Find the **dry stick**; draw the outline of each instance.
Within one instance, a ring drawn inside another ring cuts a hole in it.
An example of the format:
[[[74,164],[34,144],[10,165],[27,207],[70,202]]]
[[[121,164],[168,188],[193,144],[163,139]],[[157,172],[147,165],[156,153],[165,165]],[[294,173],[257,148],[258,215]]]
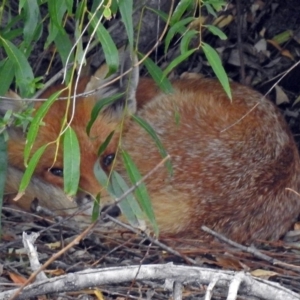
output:
[[[65,247],[58,252],[53,255],[43,264],[40,269],[31,274],[31,275],[27,280],[13,295],[9,300],[14,300],[22,291],[27,285],[33,281],[40,272],[46,269],[53,261],[57,259],[68,250],[78,243],[84,238],[86,237],[90,230],[94,228],[97,225],[98,221],[97,221],[93,223],[86,229],[77,237]]]
[[[226,243],[236,248],[251,254],[258,258],[266,261],[274,265],[277,265],[298,272],[300,272],[300,267],[290,264],[288,264],[262,253],[257,249],[252,246],[248,247],[235,242],[231,240],[216,232],[205,226],[202,226],[201,229],[206,232]]]

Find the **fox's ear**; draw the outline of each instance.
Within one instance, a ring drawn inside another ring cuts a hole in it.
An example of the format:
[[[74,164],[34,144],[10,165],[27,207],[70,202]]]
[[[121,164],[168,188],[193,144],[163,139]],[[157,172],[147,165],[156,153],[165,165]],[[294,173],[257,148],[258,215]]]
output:
[[[132,114],[136,112],[136,91],[139,79],[139,69],[137,65],[138,61],[136,55],[127,50],[119,50],[120,63],[119,70],[113,75],[106,77],[108,73],[108,69],[107,65],[102,65],[91,78],[86,87],[85,92],[96,90],[95,93],[95,97],[100,100],[120,93],[124,94],[119,99],[105,108],[104,113],[108,113],[112,117],[118,119],[123,116],[124,108],[127,108],[127,113]],[[110,84],[108,83],[114,80],[116,80]],[[103,87],[101,86],[108,84],[108,85]]]

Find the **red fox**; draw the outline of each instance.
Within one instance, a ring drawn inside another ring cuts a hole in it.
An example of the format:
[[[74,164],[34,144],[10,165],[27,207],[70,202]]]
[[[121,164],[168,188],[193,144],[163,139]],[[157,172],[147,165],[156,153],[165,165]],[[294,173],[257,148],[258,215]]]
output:
[[[297,193],[300,189],[300,167],[299,154],[289,128],[275,105],[254,90],[236,83],[231,84],[233,99],[231,103],[219,82],[213,79],[182,79],[173,82],[174,94],[163,94],[150,79],[138,79],[138,68],[134,67],[126,77],[104,88],[100,88],[98,92],[86,98],[77,98],[75,115],[71,125],[77,134],[81,149],[80,188],[92,195],[97,195],[101,189],[93,171],[95,162],[99,163],[106,172],[110,171],[112,165],[129,182],[122,160],[116,155],[118,146],[129,153],[142,175],[146,174],[156,166],[161,159],[159,151],[151,137],[137,124],[131,120],[130,115],[135,113],[152,126],[170,156],[175,174],[171,177],[163,167],[147,180],[146,184],[160,231],[160,235],[170,237],[202,238],[207,236],[200,228],[205,225],[236,241],[244,243],[259,239],[277,239],[287,231],[300,212],[300,199]],[[52,187],[57,192],[63,184],[63,158],[61,148],[53,166],[54,146],[48,148],[42,157],[35,172],[34,179]],[[44,119],[45,126],[41,126],[33,151],[45,144],[56,139],[60,130],[61,122],[66,106],[66,101],[55,101]],[[16,134],[12,134],[9,143],[9,161],[10,169],[23,170],[23,152],[25,139]],[[108,106],[100,113],[91,130],[90,137],[86,132],[86,126],[90,118],[92,109],[97,101],[120,91],[126,91],[126,100],[120,99]],[[90,80],[82,79],[78,92],[91,90],[95,85],[101,87],[117,75],[106,78],[107,67],[103,66],[98,74]],[[112,131],[116,132],[101,157],[97,156],[98,148]],[[47,97],[63,87],[59,85],[49,89],[42,97]],[[9,176],[7,183],[7,190],[16,189],[10,181],[16,180]],[[102,200],[103,204],[114,203],[110,197],[103,195]],[[53,208],[48,196],[45,204],[49,207]],[[124,117],[123,128],[119,124]],[[20,205],[28,206],[25,200]],[[179,122],[175,117],[176,113],[179,117]]]

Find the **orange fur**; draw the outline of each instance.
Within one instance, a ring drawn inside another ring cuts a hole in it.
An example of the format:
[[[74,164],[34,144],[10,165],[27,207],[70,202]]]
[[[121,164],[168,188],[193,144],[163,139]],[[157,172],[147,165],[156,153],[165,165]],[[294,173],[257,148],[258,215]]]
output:
[[[137,91],[137,114],[152,126],[170,155],[174,170],[174,176],[170,177],[165,169],[160,169],[146,182],[161,234],[165,236],[178,236],[196,238],[205,236],[200,227],[205,225],[239,242],[245,242],[257,239],[276,239],[286,232],[300,212],[300,198],[287,188],[300,192],[300,167],[298,151],[288,127],[276,107],[258,93],[248,88],[235,83],[231,84],[233,99],[231,104],[218,81],[209,79],[182,79],[173,83],[174,94],[164,95],[150,79],[141,79]],[[120,119],[114,117],[109,113],[101,113],[92,128],[90,137],[85,133],[86,125],[90,118],[91,111],[98,98],[94,95],[87,98],[77,99],[75,115],[71,125],[77,134],[81,149],[80,188],[94,196],[102,190],[93,173],[93,167],[96,161],[103,165],[103,158],[112,153],[116,153],[121,132]],[[161,159],[160,153],[152,140],[142,128],[126,117],[121,138],[121,147],[129,153],[143,176],[153,169]],[[56,101],[44,119],[45,126],[41,126],[33,151],[48,142],[56,139],[60,129],[60,124],[66,105],[66,101]],[[61,178],[48,172],[54,161],[54,147],[50,146],[41,158],[35,176],[50,184],[61,187],[63,183]],[[9,143],[9,160],[12,167],[23,169],[23,153],[24,143],[12,138]],[[98,148],[114,129],[115,133],[109,145],[101,157],[97,157]],[[117,157],[115,168],[128,180],[121,158]],[[62,168],[62,149],[54,163],[54,167]],[[83,91],[87,82],[84,78],[78,92]],[[48,96],[60,87],[53,87],[43,97]],[[112,200],[104,193],[103,201],[108,204]],[[108,172],[110,167],[103,168]],[[180,121],[176,121],[176,113]]]

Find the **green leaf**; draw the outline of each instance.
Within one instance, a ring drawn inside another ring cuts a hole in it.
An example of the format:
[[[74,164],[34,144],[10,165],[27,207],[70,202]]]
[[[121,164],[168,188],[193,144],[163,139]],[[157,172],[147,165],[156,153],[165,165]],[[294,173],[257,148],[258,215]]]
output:
[[[202,48],[204,53],[214,72],[219,80],[225,91],[230,100],[232,100],[232,96],[229,82],[228,77],[224,69],[220,58],[217,52],[209,45],[205,43],[202,43]]]
[[[47,1],[49,14],[50,16],[50,23],[48,27],[49,33],[46,41],[44,47],[45,49],[49,47],[49,46],[55,39],[59,31],[61,31],[65,32],[63,25],[62,19],[67,9],[67,7],[64,1]]]
[[[14,45],[8,40],[3,39],[0,35],[0,40],[2,44],[9,59],[13,62],[17,84],[19,86],[21,93],[22,96],[27,96],[28,94],[28,86],[30,86],[34,79],[34,76],[31,68],[26,58],[22,52]]]
[[[104,189],[105,187],[110,195],[114,195],[113,189],[112,188],[109,182],[109,178],[108,177],[104,171],[101,167],[98,161],[94,165],[94,173],[97,180]]]
[[[215,11],[219,12],[221,9],[227,5],[228,5],[228,1],[224,0],[202,0],[204,5],[207,7],[209,5],[211,5]],[[209,9],[208,11],[210,12]]]
[[[104,152],[111,140],[115,132],[116,131],[112,131],[107,137],[105,140],[100,146],[98,150],[98,156],[100,157]]]
[[[25,17],[24,20],[24,39],[27,44],[30,44],[34,37],[36,29],[37,29],[38,23],[40,19],[40,13],[39,6],[37,2],[37,0],[28,0],[23,4],[25,4],[23,8],[24,8]]]
[[[216,18],[218,17],[213,7],[208,3],[204,3],[206,8],[208,12],[208,13],[212,15]]]
[[[64,15],[67,10],[67,6],[65,2],[66,1],[47,1],[48,6],[48,10],[50,17],[50,18],[53,23],[59,30],[63,29],[63,24],[62,20]]]
[[[41,105],[34,116],[34,117],[29,127],[27,135],[27,141],[25,145],[24,152],[24,161],[26,167],[28,159],[29,158],[31,149],[34,143],[42,120],[48,111],[50,107],[60,94],[61,92],[60,90],[49,97],[49,99]]]
[[[80,176],[80,149],[78,140],[75,131],[70,127],[68,127],[65,132],[63,136],[63,141],[64,149],[63,153],[64,155],[63,160],[64,168],[63,166],[64,173],[63,171],[64,177],[64,190],[66,194],[72,196],[76,194],[78,189],[79,182]]]
[[[176,23],[180,20],[182,16],[189,7],[193,4],[194,0],[181,0],[176,7],[174,12],[171,18],[171,24],[175,24]]]
[[[0,89],[0,95],[4,95],[8,90],[13,80],[14,74],[13,61],[11,60],[6,60],[0,67],[0,76],[1,80]]]
[[[157,84],[161,90],[165,93],[173,93],[173,87],[171,83],[163,74],[162,70],[148,57],[145,61],[144,59],[144,64],[146,67],[151,76]]]
[[[157,10],[151,7],[146,8],[150,11],[154,12],[155,13],[165,22],[167,22],[169,15],[166,13],[159,10]]]
[[[100,213],[100,204],[101,194],[98,194],[95,199],[93,207],[91,219],[93,223],[94,222],[99,219]]]
[[[86,8],[85,1],[80,1],[76,7],[75,19],[78,20],[80,20],[83,16],[85,13]]]
[[[287,42],[293,37],[294,33],[292,30],[287,30],[285,31],[280,33],[274,36],[272,39],[274,41],[280,45]]]
[[[192,49],[188,51],[183,53],[172,61],[164,71],[163,73],[165,77],[166,76],[179,64],[183,61],[185,60],[194,53],[197,49]]]
[[[20,12],[26,3],[27,0],[20,0],[19,2],[19,6],[18,11]]]
[[[137,227],[141,226],[140,225],[140,221],[144,219],[145,217],[137,201],[133,195],[132,193],[128,195],[118,203],[118,205],[121,210],[122,214],[124,214],[126,218],[132,226]],[[124,180],[117,172],[113,171],[111,177],[111,184],[113,191],[113,195],[111,195],[115,198],[118,198],[122,196],[129,188],[125,181]]]
[[[130,49],[133,49],[133,36],[134,38],[133,29],[133,17],[132,19],[133,11],[133,1],[131,0],[119,0],[119,8],[122,20],[123,24],[124,23],[128,38],[129,46],[130,44]]]
[[[65,0],[65,4],[67,8],[69,16],[70,15],[72,15],[73,5],[73,0]]]
[[[86,64],[85,55],[83,47],[83,41],[81,37],[82,30],[80,21],[78,19],[75,23],[74,28],[75,26],[75,30],[74,34],[76,42],[76,55],[75,57],[76,61],[80,67],[80,64]],[[73,59],[73,55],[70,56],[71,62]],[[70,42],[70,46],[72,46],[71,44]]]
[[[33,173],[39,161],[41,156],[44,152],[46,148],[49,145],[44,145],[38,149],[33,155],[30,160],[22,178],[19,189],[19,193],[23,193],[26,189],[31,179]]]
[[[124,95],[124,93],[119,93],[110,97],[104,98],[97,102],[93,108],[91,113],[91,117],[87,125],[86,130],[87,134],[90,135],[90,131],[96,119],[103,108],[111,104]]]
[[[21,15],[16,15],[18,16],[15,16],[9,20],[9,21],[6,25],[6,26],[1,28],[1,32],[3,35],[8,33],[14,29],[12,28],[16,28],[17,27],[17,23],[18,25],[23,19]],[[22,28],[21,31],[22,33]]]
[[[2,35],[3,38],[8,40],[12,40],[16,38],[21,36],[23,34],[23,30],[21,29],[13,29],[15,30],[10,30],[7,32],[3,32]]]
[[[7,153],[7,142],[5,139],[5,135],[6,134],[2,133],[0,135],[0,212],[2,212],[3,198],[5,185],[7,168],[7,160],[8,162]],[[1,215],[3,214],[0,214],[0,225],[1,223]]]
[[[189,50],[189,46],[191,39],[198,35],[199,33],[198,31],[194,30],[189,30],[189,31],[185,33],[185,34],[182,38],[180,44],[181,53],[183,54],[187,52]]]
[[[159,151],[162,156],[162,158],[165,158],[168,154],[153,128],[144,120],[136,115],[132,115],[132,119],[147,132],[154,141]],[[167,169],[171,176],[173,173],[173,169],[170,160],[167,160],[165,164],[165,165]]]
[[[149,195],[146,188],[146,186],[143,182],[139,184],[135,190],[135,195],[138,200],[141,207],[143,211],[146,215],[154,229],[156,236],[158,236],[158,227],[156,222],[154,213]],[[123,150],[122,155],[125,167],[131,182],[134,186],[138,181],[140,181],[142,177],[137,167],[127,152]]]
[[[184,35],[187,31],[187,29],[185,25],[191,23],[191,22],[196,19],[193,17],[190,17],[186,18],[177,22],[173,25],[169,29],[165,39],[165,48],[164,50],[165,54],[166,54],[169,48],[169,45],[175,34],[179,33],[182,35]]]
[[[210,32],[217,36],[222,40],[227,40],[227,37],[225,33],[223,33],[223,31],[217,27],[213,25],[205,25],[205,27],[207,27]]]
[[[94,28],[97,28],[96,33],[96,35],[102,47],[103,52],[104,52],[106,63],[109,69],[108,74],[105,76],[107,77],[114,73],[118,70],[119,66],[119,55],[118,50],[116,46],[109,33],[101,23],[95,20],[96,16],[95,15],[91,23]]]
[[[61,58],[62,62],[65,67],[67,60],[67,59],[71,51],[72,47],[69,37],[67,34],[64,29],[59,31],[58,31],[56,36],[54,40],[56,46]],[[74,61],[74,57],[73,54],[71,54],[68,62],[70,63]]]
[[[113,170],[111,174],[111,179],[110,183],[106,174],[98,163],[95,163],[94,168],[94,172],[97,179],[101,186],[105,188],[111,197],[114,199],[121,197],[129,188],[126,183],[118,173]],[[118,205],[125,216],[129,222],[133,226],[139,226],[140,223],[139,220],[144,217],[142,212],[137,201],[134,197],[132,193],[126,197],[119,202]]]

